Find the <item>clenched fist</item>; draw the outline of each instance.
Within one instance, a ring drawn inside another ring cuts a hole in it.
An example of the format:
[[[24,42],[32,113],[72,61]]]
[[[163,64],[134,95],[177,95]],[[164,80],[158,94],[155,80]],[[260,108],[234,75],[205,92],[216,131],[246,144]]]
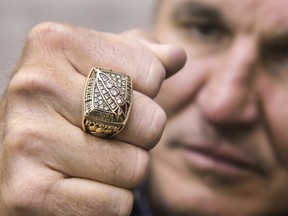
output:
[[[162,108],[153,101],[159,90],[164,79],[178,71],[184,64],[186,57],[185,52],[176,45],[161,45],[149,35],[139,30],[135,30],[123,33],[119,35],[98,32],[73,26],[53,23],[44,23],[35,27],[29,35],[20,60],[1,103],[0,176],[0,209],[1,215],[86,215],[129,215],[133,200],[131,190],[143,181],[148,169],[149,161],[148,151],[157,143],[161,136],[165,125],[166,116]],[[134,89],[133,94],[133,104],[130,117],[124,130],[112,139],[103,139],[94,137],[83,132],[81,126],[83,103],[83,93],[87,76],[90,70],[94,66],[110,68],[128,74],[132,77]]]

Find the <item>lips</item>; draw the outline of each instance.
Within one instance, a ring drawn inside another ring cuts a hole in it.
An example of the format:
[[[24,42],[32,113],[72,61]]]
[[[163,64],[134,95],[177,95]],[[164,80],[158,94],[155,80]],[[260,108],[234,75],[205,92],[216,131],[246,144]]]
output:
[[[253,175],[263,175],[263,170],[257,163],[250,153],[246,154],[236,150],[230,147],[232,145],[227,146],[219,145],[216,143],[209,144],[205,143],[184,143],[177,141],[173,141],[172,146],[180,150],[184,160],[186,164],[195,171],[199,173],[204,173],[227,178],[232,178],[239,179]]]

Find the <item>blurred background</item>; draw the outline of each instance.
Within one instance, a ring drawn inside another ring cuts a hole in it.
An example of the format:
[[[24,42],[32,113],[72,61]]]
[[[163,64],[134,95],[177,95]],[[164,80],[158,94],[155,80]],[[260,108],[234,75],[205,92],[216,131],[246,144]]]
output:
[[[117,33],[133,28],[142,28],[146,30],[150,30],[152,21],[152,17],[155,0],[24,0],[0,0],[0,87],[0,95],[4,91],[11,74],[19,57],[27,35],[32,27],[38,23],[45,21],[52,21],[69,23],[95,29],[98,31],[105,31]]]

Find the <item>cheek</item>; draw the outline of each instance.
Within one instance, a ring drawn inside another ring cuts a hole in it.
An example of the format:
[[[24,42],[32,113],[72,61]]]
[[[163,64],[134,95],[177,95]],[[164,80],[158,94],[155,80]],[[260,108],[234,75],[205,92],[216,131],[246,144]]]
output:
[[[288,86],[283,83],[273,83],[269,80],[269,85],[267,81],[262,87],[261,92],[261,96],[263,105],[263,110],[266,122],[268,129],[271,133],[271,137],[276,153],[281,161],[288,167],[288,107],[287,109],[288,101]],[[279,82],[281,81],[276,81]]]

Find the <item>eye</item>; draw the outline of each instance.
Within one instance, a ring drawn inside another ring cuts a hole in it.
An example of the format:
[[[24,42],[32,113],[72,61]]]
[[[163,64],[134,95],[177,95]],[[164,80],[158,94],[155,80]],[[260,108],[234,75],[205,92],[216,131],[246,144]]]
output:
[[[287,76],[288,66],[288,43],[286,38],[282,41],[280,40],[273,43],[271,43],[263,47],[261,51],[262,56],[262,60],[264,64],[270,72],[275,75],[284,74]]]
[[[180,27],[185,33],[189,37],[204,41],[205,42],[210,42],[208,41],[215,42],[219,42],[223,39],[224,39],[228,32],[222,25],[212,20],[205,20],[207,19],[202,20],[194,19],[196,20],[191,19],[193,20],[182,20],[177,23]]]
[[[214,24],[210,23],[204,24],[198,24],[190,25],[189,27],[191,31],[193,31],[192,33],[198,34],[198,36],[207,37],[213,37],[219,35],[220,32],[218,27]]]
[[[223,37],[223,32],[221,29],[217,24],[213,23],[191,23],[188,25],[186,25],[187,32],[188,30],[192,36],[198,37],[199,39],[210,40],[217,40],[221,38],[222,35]]]

